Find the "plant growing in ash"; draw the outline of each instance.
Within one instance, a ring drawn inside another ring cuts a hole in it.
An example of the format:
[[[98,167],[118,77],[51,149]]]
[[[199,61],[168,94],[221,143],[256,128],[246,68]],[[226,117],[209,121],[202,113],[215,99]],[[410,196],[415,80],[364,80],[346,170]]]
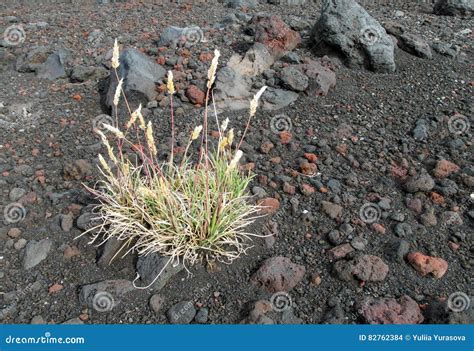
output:
[[[211,97],[220,52],[216,50],[208,74],[206,100],[202,125],[194,127],[180,162],[174,159],[174,146],[175,132],[173,108],[173,96],[175,92],[172,73],[168,73],[167,85],[171,106],[171,153],[167,161],[159,163],[157,156],[157,150],[151,121],[145,121],[140,106],[133,113],[122,88],[123,80],[118,76],[119,50],[116,40],[111,64],[118,82],[113,102],[116,123],[118,127],[118,101],[123,98],[129,113],[129,119],[122,129],[104,123],[105,127],[114,138],[110,140],[99,130],[95,130],[100,136],[107,152],[108,161],[99,154],[100,170],[103,178],[96,189],[88,188],[100,201],[96,211],[98,224],[82,234],[92,233],[91,243],[98,241],[102,243],[111,238],[121,240],[128,249],[125,253],[136,252],[140,255],[156,253],[169,258],[167,265],[181,262],[186,266],[204,260],[230,263],[250,248],[249,242],[252,236],[261,236],[247,232],[248,226],[258,218],[261,207],[250,203],[246,188],[253,177],[249,174],[243,174],[238,167],[239,161],[243,154],[239,149],[258,106],[258,102],[266,87],[261,88],[251,101],[248,121],[239,143],[235,145],[233,129],[228,129],[228,118],[220,124],[216,112],[214,113],[219,135],[218,145],[212,148],[208,141],[208,102]],[[190,152],[193,143],[200,143],[197,154]],[[135,151],[134,160],[126,149]]]

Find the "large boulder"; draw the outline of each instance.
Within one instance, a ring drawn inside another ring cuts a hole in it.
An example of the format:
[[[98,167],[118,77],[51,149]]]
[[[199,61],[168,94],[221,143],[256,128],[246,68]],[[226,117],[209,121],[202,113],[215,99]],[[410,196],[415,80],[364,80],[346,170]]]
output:
[[[265,110],[278,110],[289,105],[294,102],[298,99],[298,93],[282,89],[278,89],[269,87],[262,96],[261,101],[262,99],[262,108]]]
[[[33,48],[24,54],[19,56],[15,64],[15,69],[19,72],[23,73],[28,72],[34,72],[44,63],[45,63],[48,58],[52,52],[52,50],[46,47],[42,46],[38,46]]]
[[[37,77],[45,79],[54,80],[59,78],[63,78],[67,77],[66,69],[66,65],[69,59],[69,53],[67,50],[61,49],[50,55],[44,63],[39,66],[36,70]]]
[[[320,18],[314,26],[311,33],[311,38],[314,50],[319,54],[335,54],[342,57],[348,66],[359,66],[368,68],[376,72],[387,73],[396,71],[396,67],[394,59],[394,43],[379,22],[368,14],[365,9],[353,0],[324,0]]]
[[[231,68],[241,75],[246,76],[255,76],[260,74],[264,71],[272,66],[274,62],[274,58],[269,51],[266,46],[260,43],[255,43],[246,53],[243,57],[241,55],[237,54],[232,55],[227,64],[227,66]]]
[[[474,1],[470,0],[438,0],[434,7],[434,13],[439,15],[443,15],[456,16],[456,15],[467,16],[474,14]]]
[[[216,107],[219,111],[228,110],[240,110],[249,108],[249,103],[252,95],[250,91],[251,86],[251,82],[249,78],[241,74],[229,66],[226,66],[217,72],[214,94]]]
[[[131,48],[124,51],[119,58],[120,64],[118,71],[119,77],[124,79],[123,88],[128,100],[134,102],[140,102],[144,104],[155,99],[156,95],[156,84],[161,83],[166,73],[165,69],[148,56],[136,49]],[[109,113],[113,106],[113,99],[118,82],[115,73],[113,71],[104,83],[102,89],[102,102],[108,110]]]

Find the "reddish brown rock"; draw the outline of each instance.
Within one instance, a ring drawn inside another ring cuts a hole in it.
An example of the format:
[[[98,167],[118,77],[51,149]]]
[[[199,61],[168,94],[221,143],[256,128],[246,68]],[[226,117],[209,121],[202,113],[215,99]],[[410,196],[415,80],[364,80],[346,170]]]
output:
[[[65,259],[69,259],[73,257],[81,255],[79,249],[75,246],[71,246],[67,245],[63,253],[63,256]]]
[[[425,276],[431,273],[435,278],[441,278],[446,272],[448,268],[448,263],[444,259],[425,255],[419,252],[408,253],[407,260],[420,275]]]
[[[283,191],[288,194],[292,195],[295,194],[295,186],[290,185],[289,183],[285,182],[283,185]]]
[[[186,93],[186,97],[194,104],[204,105],[205,97],[205,93],[195,85],[191,85],[187,88]]]
[[[63,175],[65,180],[80,180],[92,174],[92,166],[89,161],[83,159],[79,159],[72,163],[68,163],[64,166]]]
[[[372,297],[369,297],[364,300],[361,306],[361,313],[368,324],[418,324],[423,322],[424,318],[418,305],[415,301],[408,296],[404,295],[398,301],[393,298],[382,298],[376,299]]]
[[[323,201],[321,202],[323,210],[330,218],[334,219],[338,219],[342,214],[342,212],[343,208],[339,205],[335,204],[331,202],[325,201]]]
[[[362,281],[383,281],[386,277],[390,268],[388,266],[380,257],[372,255],[364,255],[355,259],[352,266],[352,274]]]
[[[272,56],[277,59],[296,48],[297,45],[301,43],[301,38],[298,32],[291,30],[278,16],[256,15],[253,18],[251,23],[255,26],[255,41],[264,44]]]
[[[270,150],[274,148],[274,147],[273,143],[266,141],[265,143],[264,141],[260,147],[261,152],[267,154],[271,151]]]
[[[314,187],[308,184],[302,184],[300,189],[302,194],[306,196],[311,196],[315,191]]]
[[[64,288],[64,286],[58,283],[57,283],[53,284],[53,285],[49,287],[48,291],[50,294],[54,294],[59,292],[60,291]]]
[[[444,178],[448,177],[453,173],[457,173],[460,169],[460,167],[453,163],[449,161],[443,159],[443,160],[438,161],[434,170],[433,173],[436,178]]]
[[[309,162],[315,163],[318,159],[318,157],[313,153],[305,153],[304,156]]]
[[[292,134],[288,131],[282,131],[284,132],[280,132],[279,137],[280,135],[280,142],[284,145],[288,144],[291,140],[292,138]]]
[[[345,257],[348,254],[354,251],[353,247],[348,243],[347,243],[335,247],[328,251],[327,253],[330,259],[330,260],[335,261],[333,260],[338,260]]]
[[[262,207],[260,211],[261,214],[270,214],[274,213],[279,209],[280,205],[280,201],[274,198],[264,198],[258,202],[258,205]]]
[[[302,162],[301,163],[300,165],[301,171],[304,175],[313,175],[317,173],[317,165],[313,163],[307,162],[306,160]]]
[[[11,238],[16,238],[20,236],[21,234],[21,230],[18,228],[12,228],[8,231],[7,235]]]
[[[304,266],[296,264],[286,257],[279,256],[265,260],[259,269],[251,279],[252,282],[263,287],[270,292],[289,291],[292,289],[302,280],[306,270]]]
[[[372,226],[372,228],[376,233],[381,234],[385,234],[386,230],[384,226],[381,224],[377,223],[373,223]]]

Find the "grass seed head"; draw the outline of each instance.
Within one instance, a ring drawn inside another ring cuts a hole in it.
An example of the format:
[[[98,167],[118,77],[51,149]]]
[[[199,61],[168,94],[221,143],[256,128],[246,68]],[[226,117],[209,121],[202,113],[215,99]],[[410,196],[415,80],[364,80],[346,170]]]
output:
[[[111,66],[115,69],[117,69],[119,66],[120,65],[119,60],[119,48],[118,43],[116,38],[115,40],[113,50],[112,58],[111,62]]]
[[[212,60],[211,65],[208,71],[208,77],[207,88],[210,89],[214,83],[218,64],[218,59],[219,61],[220,54],[219,50],[216,49],[214,52],[214,57]]]
[[[256,113],[257,108],[258,106],[259,100],[261,96],[267,88],[267,86],[264,86],[256,93],[250,103],[250,116],[253,117]]]
[[[114,96],[113,103],[117,108],[119,101],[121,93],[123,82],[123,78],[121,78],[118,83],[116,89]]]
[[[171,70],[168,71],[167,84],[167,89],[169,94],[172,95],[176,92],[175,91],[173,79],[173,74]]]
[[[153,132],[152,125],[151,121],[149,121],[146,130],[146,138],[149,149],[153,156],[155,156],[157,155],[157,151],[154,138],[153,136]]]

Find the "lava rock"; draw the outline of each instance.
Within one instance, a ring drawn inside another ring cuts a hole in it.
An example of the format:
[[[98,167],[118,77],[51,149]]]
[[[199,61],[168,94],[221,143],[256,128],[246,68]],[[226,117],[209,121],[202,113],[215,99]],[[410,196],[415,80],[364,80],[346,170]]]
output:
[[[182,301],[172,306],[166,313],[169,323],[174,324],[189,324],[194,318],[196,314],[196,310],[192,302],[193,301]]]
[[[306,270],[304,266],[296,264],[286,257],[279,256],[265,260],[257,272],[253,276],[251,279],[252,283],[259,285],[263,287],[270,292],[287,291],[292,289],[302,280]]]
[[[79,302],[89,308],[97,310],[99,312],[105,312],[110,311],[115,307],[121,303],[120,299],[127,294],[135,289],[131,281],[120,279],[118,280],[107,280],[99,282],[81,286],[79,290]]]
[[[149,101],[154,100],[156,95],[155,84],[161,83],[166,73],[165,69],[148,56],[136,49],[131,48],[124,51],[120,56],[120,65],[118,69],[118,74],[124,81],[123,88],[128,100],[137,100],[145,105]],[[113,100],[118,82],[115,74],[112,73],[103,83],[101,100],[103,105],[110,110],[113,106]]]
[[[265,110],[278,110],[289,105],[294,102],[298,99],[298,94],[294,92],[286,90],[268,87],[262,96],[261,101],[262,99],[262,108]],[[246,106],[248,109],[248,101]]]
[[[470,0],[438,0],[435,4],[434,9],[434,13],[440,15],[458,16],[460,15],[464,16],[465,15],[472,15],[474,12],[474,3]]]
[[[424,318],[418,305],[418,303],[405,294],[404,296],[397,300],[393,298],[380,298],[368,297],[361,303],[361,313],[367,323],[372,324],[418,324],[423,322]]]
[[[255,43],[245,54],[243,57],[241,55],[237,54],[232,55],[228,61],[227,66],[231,68],[240,75],[253,77],[258,75],[262,73],[270,68],[274,62],[274,58],[268,50],[266,46],[260,43]]]
[[[290,89],[299,92],[304,91],[308,88],[309,81],[308,77],[305,75],[298,69],[294,66],[286,66],[281,72],[281,79],[285,86]]]
[[[149,301],[150,308],[154,311],[154,313],[158,314],[163,306],[164,300],[162,296],[158,294],[153,294],[155,295],[152,295]]]
[[[431,273],[435,277],[439,279],[445,274],[448,268],[448,263],[444,260],[437,257],[433,257],[425,255],[420,252],[415,252],[408,254],[407,259],[412,266],[420,275],[425,276]]]
[[[394,58],[394,43],[379,22],[368,14],[365,9],[353,0],[324,0],[320,18],[313,28],[311,34],[311,39],[314,44],[313,48],[319,54],[324,54],[331,53],[335,50],[343,55],[346,59],[348,65],[352,65],[363,66],[368,64],[368,68],[376,72],[394,72],[396,69]]]
[[[251,23],[255,28],[255,42],[259,42],[265,45],[275,60],[280,58],[290,51],[296,48],[297,45],[301,43],[301,38],[298,32],[294,31],[283,22],[278,16],[272,15],[257,14],[252,19]]]
[[[244,76],[228,66],[226,66],[217,72],[214,94],[216,107],[218,111],[249,109],[248,108],[251,97],[251,82],[248,77]]]
[[[460,169],[460,167],[453,163],[444,159],[439,161],[438,161],[433,172],[434,176],[437,178],[444,178],[448,177],[452,174],[458,172]]]
[[[168,257],[161,256],[156,253],[152,253],[145,256],[139,256],[137,263],[137,272],[140,276],[140,279],[143,285],[147,286],[153,282],[150,288],[157,292],[161,290],[172,277],[185,268],[182,262],[176,263],[170,261]],[[159,278],[155,279],[159,274]]]
[[[104,67],[86,66],[77,66],[72,69],[70,76],[71,82],[84,82],[94,80],[100,80],[106,78],[108,75],[108,71]]]
[[[398,41],[398,46],[403,50],[409,53],[417,56],[423,58],[432,59],[432,52],[430,47],[421,37],[407,32],[405,27],[397,23],[392,22],[388,22],[384,24],[387,33],[396,37]]]
[[[207,323],[208,319],[208,315],[209,311],[207,308],[200,308],[197,313],[194,319],[196,322],[197,323],[202,324]]]
[[[410,193],[423,192],[427,192],[433,189],[435,185],[435,183],[431,176],[425,172],[423,172],[415,176],[409,178],[405,184],[405,190]]]
[[[26,247],[26,251],[24,259],[23,264],[24,269],[30,269],[34,267],[47,258],[48,255],[52,247],[53,243],[51,239],[47,238],[39,241],[33,240],[29,241]]]
[[[38,78],[42,78],[50,80],[54,80],[59,78],[63,78],[67,77],[67,72],[66,74],[65,66],[68,60],[69,53],[65,50],[60,50],[48,56],[47,60],[36,69],[36,73]]]

